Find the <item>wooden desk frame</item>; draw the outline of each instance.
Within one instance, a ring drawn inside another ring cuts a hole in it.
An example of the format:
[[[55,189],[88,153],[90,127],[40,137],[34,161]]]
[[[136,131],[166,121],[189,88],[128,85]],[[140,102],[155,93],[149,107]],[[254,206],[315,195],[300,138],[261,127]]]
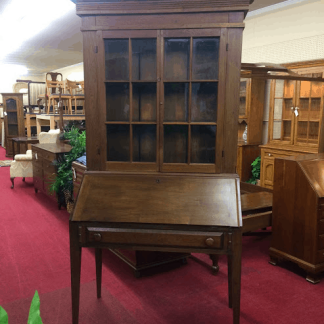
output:
[[[193,175],[159,174],[135,174],[100,172],[85,172],[81,187],[74,210],[70,219],[70,250],[73,324],[79,324],[80,277],[81,265],[81,251],[83,247],[95,248],[97,292],[97,298],[101,298],[102,260],[102,248],[189,253],[203,253],[213,255],[226,254],[228,261],[228,279],[229,307],[233,309],[233,324],[239,324],[240,314],[241,266],[242,240],[242,221],[240,199],[239,178],[235,175],[201,175],[197,178]],[[174,196],[174,190],[180,182],[183,187]],[[129,211],[130,205],[138,206],[133,213]],[[140,198],[148,201],[149,205],[144,205]],[[102,198],[97,192],[102,191]]]

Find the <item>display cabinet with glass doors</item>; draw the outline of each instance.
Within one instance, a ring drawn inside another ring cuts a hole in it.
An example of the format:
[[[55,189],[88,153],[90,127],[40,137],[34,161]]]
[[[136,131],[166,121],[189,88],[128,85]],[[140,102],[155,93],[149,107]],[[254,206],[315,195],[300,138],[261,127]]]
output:
[[[86,102],[87,160],[87,171],[149,173],[157,172],[216,173],[232,174],[236,172],[239,93],[242,44],[243,21],[252,0],[233,0],[225,2],[218,0],[208,0],[106,1],[89,1],[77,0],[76,10],[82,21],[85,89],[88,98]],[[152,260],[149,256],[146,263],[161,264],[160,260]],[[136,256],[138,262],[139,252]]]
[[[241,78],[240,83],[240,100],[239,107],[238,130],[237,164],[237,171],[241,181],[247,181],[252,177],[251,168],[251,164],[261,153],[259,146],[262,142],[263,113],[264,109],[265,91],[265,79],[259,78]]]
[[[12,138],[25,136],[24,114],[23,107],[23,93],[2,93],[3,102],[4,108],[3,112],[5,129],[6,156],[10,157],[13,155],[12,142]]]
[[[272,80],[271,87],[271,91],[269,125],[269,142],[261,148],[262,155],[261,170],[261,185],[270,188],[273,186],[274,165],[274,158],[279,157],[290,156],[309,153],[316,153],[323,152],[323,107],[324,83],[315,80],[322,77],[322,72],[301,74],[301,77],[306,77],[313,78],[314,81],[296,80],[292,79],[288,80]]]

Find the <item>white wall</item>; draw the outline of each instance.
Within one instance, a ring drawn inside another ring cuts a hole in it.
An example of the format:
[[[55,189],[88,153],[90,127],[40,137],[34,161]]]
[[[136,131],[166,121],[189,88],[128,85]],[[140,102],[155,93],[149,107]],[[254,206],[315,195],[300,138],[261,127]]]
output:
[[[291,0],[285,3],[294,3],[283,8],[266,13],[254,16],[252,14],[245,19],[245,29],[243,35],[243,43],[242,62],[249,63],[267,62],[274,63],[283,63],[323,59],[324,57],[324,0],[308,0],[299,2]]]
[[[81,62],[81,63],[70,66],[68,66],[64,68],[58,69],[52,72],[57,72],[62,73],[63,77],[63,80],[67,79],[71,81],[83,81],[84,79],[84,73],[83,66],[83,62]]]

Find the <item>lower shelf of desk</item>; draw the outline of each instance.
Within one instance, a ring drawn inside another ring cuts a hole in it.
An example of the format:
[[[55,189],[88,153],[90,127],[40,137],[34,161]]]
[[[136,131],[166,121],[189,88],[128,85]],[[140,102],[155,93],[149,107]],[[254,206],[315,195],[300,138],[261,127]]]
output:
[[[121,259],[127,264],[134,270],[134,274],[137,278],[141,276],[141,271],[157,267],[168,263],[172,263],[177,261],[181,261],[185,264],[187,262],[187,258],[191,254],[179,253],[168,252],[148,251],[138,251],[118,249],[110,249],[111,253],[112,252]]]

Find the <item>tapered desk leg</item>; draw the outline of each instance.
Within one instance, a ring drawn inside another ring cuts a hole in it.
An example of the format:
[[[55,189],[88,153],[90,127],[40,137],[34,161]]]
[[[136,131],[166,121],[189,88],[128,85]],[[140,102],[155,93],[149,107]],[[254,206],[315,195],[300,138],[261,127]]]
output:
[[[81,262],[81,248],[78,243],[78,226],[71,221],[70,222],[70,254],[71,276],[71,283],[72,305],[72,324],[78,324],[79,320],[79,313],[80,291],[80,284]]]
[[[229,308],[232,308],[232,275],[232,255],[227,255],[228,267],[228,292],[229,304]]]
[[[100,248],[95,248],[95,252],[96,270],[96,274],[97,292],[97,298],[101,298],[101,291],[102,273],[102,249]]]
[[[232,258],[231,265],[231,269],[232,275],[231,273],[232,283],[232,297],[233,319],[233,324],[239,324],[240,318],[240,304],[241,282],[241,265],[242,243],[242,235],[241,231],[235,231],[232,236],[232,250],[233,252],[231,258]]]

